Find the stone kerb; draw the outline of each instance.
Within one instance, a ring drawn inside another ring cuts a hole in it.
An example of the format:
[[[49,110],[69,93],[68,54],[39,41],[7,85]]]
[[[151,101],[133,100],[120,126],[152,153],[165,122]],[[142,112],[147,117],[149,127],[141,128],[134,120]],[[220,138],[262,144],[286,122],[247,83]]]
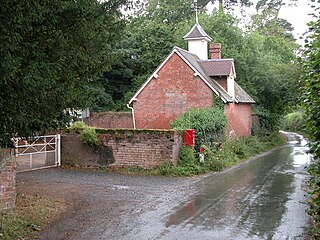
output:
[[[15,185],[16,181],[16,163],[13,151],[12,149],[0,149],[0,204],[0,212],[8,212],[13,211],[15,207],[16,193]]]

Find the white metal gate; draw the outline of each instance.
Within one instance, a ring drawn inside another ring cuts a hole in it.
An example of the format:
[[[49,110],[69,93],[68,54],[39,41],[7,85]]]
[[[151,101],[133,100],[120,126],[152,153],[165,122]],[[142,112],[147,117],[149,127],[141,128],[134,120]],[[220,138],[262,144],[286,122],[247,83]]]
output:
[[[20,172],[33,170],[51,167],[60,166],[61,162],[60,147],[61,149],[60,142],[60,134],[55,135],[38,136],[30,138],[17,138],[13,139],[15,147],[16,153],[15,151],[17,163],[17,172]]]

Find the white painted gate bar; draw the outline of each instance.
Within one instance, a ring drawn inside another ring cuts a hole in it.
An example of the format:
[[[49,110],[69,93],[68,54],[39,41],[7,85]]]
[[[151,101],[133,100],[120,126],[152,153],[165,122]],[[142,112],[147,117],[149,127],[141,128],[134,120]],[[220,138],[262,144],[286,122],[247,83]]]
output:
[[[20,172],[33,170],[52,167],[61,166],[61,152],[60,154],[61,146],[61,138],[59,133],[55,135],[50,135],[38,136],[32,137],[31,143],[28,139],[18,138],[14,138],[13,140],[16,151],[15,152],[17,160],[17,172]],[[54,154],[53,158],[49,158]],[[27,163],[29,166],[28,168],[26,167]],[[49,160],[52,159],[53,161]]]

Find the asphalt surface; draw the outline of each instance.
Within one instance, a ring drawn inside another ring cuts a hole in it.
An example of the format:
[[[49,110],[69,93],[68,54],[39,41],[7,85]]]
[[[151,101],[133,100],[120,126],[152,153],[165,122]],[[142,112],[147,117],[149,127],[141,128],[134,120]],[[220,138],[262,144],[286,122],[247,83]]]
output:
[[[68,208],[55,222],[46,227],[42,233],[35,237],[36,239],[153,239],[154,231],[157,223],[162,226],[161,219],[164,218],[167,212],[182,201],[186,200],[190,193],[195,192],[194,184],[198,179],[187,178],[148,177],[138,176],[127,176],[118,174],[82,171],[58,169],[47,169],[30,172],[17,173],[17,188],[19,193],[38,194],[62,200],[67,204]],[[147,224],[152,224],[151,236],[145,235],[140,238],[138,238],[139,234],[144,231]]]
[[[52,223],[33,239],[188,239],[306,239],[306,231],[310,221],[306,212],[307,208],[305,193],[307,174],[305,167],[312,159],[307,153],[306,141],[300,136],[295,134],[289,134],[290,144],[226,171],[193,178],[181,178],[128,176],[110,173],[105,173],[59,169],[50,169],[27,172],[17,174],[17,192],[39,194],[62,200],[66,203],[67,209]]]

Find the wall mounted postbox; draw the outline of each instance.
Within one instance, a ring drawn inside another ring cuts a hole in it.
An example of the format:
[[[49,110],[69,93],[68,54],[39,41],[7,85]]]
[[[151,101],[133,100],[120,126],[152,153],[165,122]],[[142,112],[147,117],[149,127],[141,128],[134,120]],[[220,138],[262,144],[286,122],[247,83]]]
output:
[[[184,134],[184,145],[187,146],[195,146],[195,142],[196,132],[194,129],[187,129]]]

